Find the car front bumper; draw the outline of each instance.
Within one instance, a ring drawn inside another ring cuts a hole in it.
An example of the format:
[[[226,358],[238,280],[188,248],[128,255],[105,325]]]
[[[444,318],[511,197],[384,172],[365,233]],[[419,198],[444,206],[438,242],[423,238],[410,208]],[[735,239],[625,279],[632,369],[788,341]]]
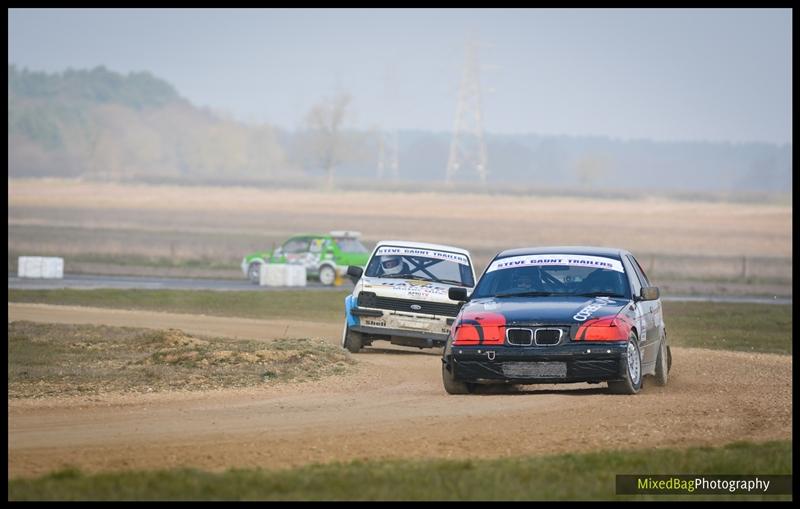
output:
[[[557,383],[596,382],[621,379],[625,378],[627,347],[627,342],[602,343],[580,341],[557,346],[525,347],[493,346],[452,346],[449,353],[442,360],[453,372],[456,380],[467,382],[506,382],[523,384],[528,383]]]
[[[425,343],[425,346],[433,347],[434,346],[444,346],[449,335],[422,331],[381,327],[375,327],[359,325],[350,328],[351,330],[382,339],[390,339],[394,342],[402,343],[401,339],[406,339],[415,346],[420,343]]]
[[[437,343],[437,346],[444,345],[447,340],[453,317],[415,313],[407,313],[391,310],[362,307],[355,307],[350,310],[350,314],[359,319],[358,325],[350,329],[370,335],[415,338],[429,338]]]

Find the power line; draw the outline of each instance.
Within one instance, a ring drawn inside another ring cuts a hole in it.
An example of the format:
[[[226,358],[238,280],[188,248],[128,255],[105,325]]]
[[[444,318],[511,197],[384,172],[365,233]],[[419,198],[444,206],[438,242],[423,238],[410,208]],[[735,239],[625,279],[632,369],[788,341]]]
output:
[[[399,167],[399,160],[398,137],[396,130],[386,131],[382,130],[378,132],[379,142],[379,151],[377,171],[377,178],[383,178],[388,168],[393,180],[398,179]]]

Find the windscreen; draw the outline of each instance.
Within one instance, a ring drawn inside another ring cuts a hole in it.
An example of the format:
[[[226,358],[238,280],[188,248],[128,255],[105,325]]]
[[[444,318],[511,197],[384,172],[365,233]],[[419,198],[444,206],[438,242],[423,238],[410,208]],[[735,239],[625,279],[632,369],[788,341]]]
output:
[[[630,298],[630,287],[621,260],[596,256],[554,254],[552,255],[528,255],[496,259],[490,264],[472,295],[472,298],[525,296],[550,296],[554,295],[577,296],[604,296],[624,298]]]
[[[437,250],[384,246],[380,246],[370,261],[365,272],[365,276],[372,277],[424,280],[473,288],[474,282],[469,258],[461,254]]]

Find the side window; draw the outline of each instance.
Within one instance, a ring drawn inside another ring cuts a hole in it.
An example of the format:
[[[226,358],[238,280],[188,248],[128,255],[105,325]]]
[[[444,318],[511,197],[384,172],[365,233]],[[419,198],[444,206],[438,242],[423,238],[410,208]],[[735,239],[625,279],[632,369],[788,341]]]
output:
[[[311,240],[309,251],[316,254],[316,253],[320,253],[322,251],[322,247],[325,240],[324,238],[316,238]]]
[[[640,295],[641,293],[642,284],[638,275],[635,270],[631,261],[628,256],[624,256],[622,260],[629,280],[631,284],[632,291],[634,296]]]
[[[309,238],[297,238],[295,239],[291,239],[284,244],[283,249],[284,253],[290,254],[294,253],[298,253],[307,252],[309,245]]]
[[[632,255],[626,255],[629,259],[643,286],[650,286],[649,280],[648,280],[641,267]]]
[[[364,246],[357,238],[347,237],[338,237],[334,238],[337,245],[342,252],[351,253],[368,253],[369,251]]]
[[[464,284],[466,286],[471,288],[475,285],[472,273],[471,266],[459,265],[460,275],[460,279]]]

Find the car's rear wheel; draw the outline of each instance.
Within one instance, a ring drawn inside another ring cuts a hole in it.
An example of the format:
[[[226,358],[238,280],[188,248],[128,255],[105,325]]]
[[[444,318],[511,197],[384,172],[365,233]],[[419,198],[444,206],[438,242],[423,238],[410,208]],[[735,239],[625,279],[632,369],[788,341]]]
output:
[[[456,380],[452,371],[447,369],[447,366],[443,361],[442,366],[442,376],[444,389],[449,394],[471,394],[474,390],[474,384],[469,383]]]
[[[665,386],[668,381],[669,365],[670,363],[668,347],[666,343],[666,337],[662,338],[656,362],[655,379],[656,386]]]
[[[248,278],[251,282],[255,284],[259,284],[260,280],[260,268],[262,264],[261,262],[254,262],[249,264],[248,269]]]
[[[322,284],[326,286],[331,286],[334,284],[336,277],[336,273],[334,268],[328,265],[325,265],[320,268],[319,275],[319,279]]]
[[[345,319],[345,321],[342,338],[342,347],[353,353],[358,353],[363,346],[363,336],[361,333],[350,330]]]
[[[624,360],[626,377],[622,380],[608,382],[609,391],[613,394],[635,394],[640,391],[642,384],[641,355],[636,334],[631,333],[628,341],[627,354]]]

